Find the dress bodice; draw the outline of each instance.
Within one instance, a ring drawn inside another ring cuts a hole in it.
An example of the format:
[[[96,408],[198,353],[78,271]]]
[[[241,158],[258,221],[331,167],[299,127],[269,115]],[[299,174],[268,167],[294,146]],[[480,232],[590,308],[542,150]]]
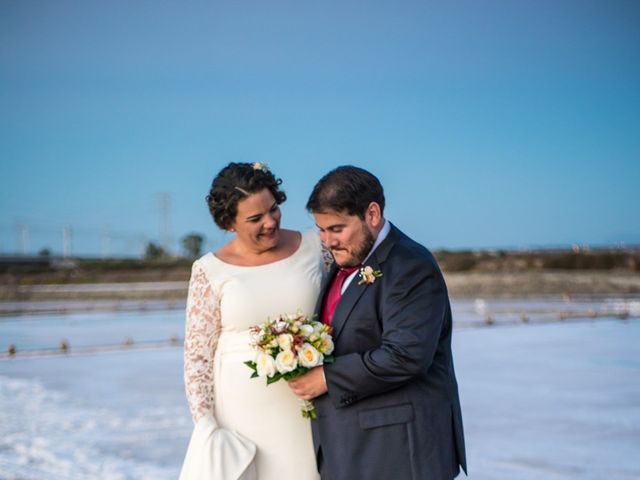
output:
[[[313,232],[305,232],[298,248],[291,256],[275,262],[258,266],[240,266],[226,263],[210,252],[199,260],[211,285],[219,292],[220,302],[220,316],[222,332],[238,332],[265,321],[269,317],[273,317],[279,314],[300,311],[305,314],[312,315],[322,275],[321,262],[321,248],[318,235]]]

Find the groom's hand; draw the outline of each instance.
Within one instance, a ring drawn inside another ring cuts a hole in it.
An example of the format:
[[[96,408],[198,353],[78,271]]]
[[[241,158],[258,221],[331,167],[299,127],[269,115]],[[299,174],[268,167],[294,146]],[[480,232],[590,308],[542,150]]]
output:
[[[326,384],[322,365],[313,369],[301,376],[288,381],[289,386],[295,395],[304,400],[311,400],[327,392],[328,390]]]

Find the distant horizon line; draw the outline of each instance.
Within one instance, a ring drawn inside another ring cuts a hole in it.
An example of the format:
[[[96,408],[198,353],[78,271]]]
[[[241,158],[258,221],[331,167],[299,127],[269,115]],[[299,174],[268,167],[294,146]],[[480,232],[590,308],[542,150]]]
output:
[[[493,247],[434,247],[429,249],[435,253],[447,252],[456,253],[470,252],[475,253],[496,253],[500,252],[509,253],[563,253],[572,252],[576,253],[601,252],[635,252],[640,251],[640,243],[618,243],[614,244],[567,244]],[[74,260],[144,260],[144,253],[137,255],[124,254],[120,255],[114,254],[107,256],[98,254],[84,253],[65,256],[60,253],[52,252],[48,255],[28,254],[16,252],[0,252],[0,261],[12,259],[33,260],[37,259]],[[168,260],[189,258],[183,255],[176,255],[169,253]],[[203,250],[202,256],[212,250]]]

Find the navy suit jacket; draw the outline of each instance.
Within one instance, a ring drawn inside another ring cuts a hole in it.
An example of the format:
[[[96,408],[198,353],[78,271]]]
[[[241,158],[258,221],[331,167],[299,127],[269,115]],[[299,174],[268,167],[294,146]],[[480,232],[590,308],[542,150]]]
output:
[[[383,273],[372,284],[359,284],[359,277],[354,278],[339,301],[332,319],[335,363],[323,366],[329,392],[314,400],[318,416],[311,424],[318,467],[323,480],[419,480],[450,480],[458,474],[460,465],[467,472],[461,411],[451,349],[452,318],[446,285],[438,265],[430,252],[393,226],[389,234],[364,264]],[[323,287],[316,309],[319,319],[326,290],[337,270],[334,266]]]

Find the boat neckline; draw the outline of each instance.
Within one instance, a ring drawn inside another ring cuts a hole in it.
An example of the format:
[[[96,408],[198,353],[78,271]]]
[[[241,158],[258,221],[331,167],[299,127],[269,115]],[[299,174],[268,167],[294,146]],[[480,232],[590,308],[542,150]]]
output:
[[[294,257],[302,250],[303,244],[305,240],[305,233],[296,230],[300,238],[300,242],[298,246],[295,251],[288,256],[271,262],[259,265],[240,265],[231,263],[223,260],[216,256],[214,252],[210,252],[207,254],[214,258],[216,261],[227,266],[239,268],[245,268],[250,269],[270,266],[275,265],[288,260]]]

